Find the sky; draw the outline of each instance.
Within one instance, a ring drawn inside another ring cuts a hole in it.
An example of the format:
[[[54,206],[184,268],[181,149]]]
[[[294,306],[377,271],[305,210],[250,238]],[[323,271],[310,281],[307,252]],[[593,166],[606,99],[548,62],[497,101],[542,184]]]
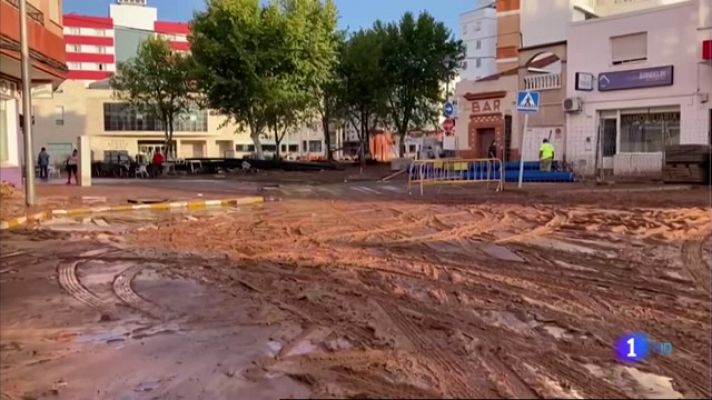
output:
[[[458,20],[461,13],[474,9],[478,0],[335,0],[340,14],[340,28],[345,29],[355,30],[361,27],[369,27],[378,19],[387,22],[398,20],[402,14],[408,11],[417,13],[425,9],[438,20],[444,22],[453,32],[454,36],[458,35]],[[192,16],[194,11],[204,7],[205,0],[148,0],[149,5],[158,8],[159,19],[170,21],[188,21]],[[72,12],[86,15],[107,16],[110,2],[114,4],[114,0],[64,0],[64,13]]]

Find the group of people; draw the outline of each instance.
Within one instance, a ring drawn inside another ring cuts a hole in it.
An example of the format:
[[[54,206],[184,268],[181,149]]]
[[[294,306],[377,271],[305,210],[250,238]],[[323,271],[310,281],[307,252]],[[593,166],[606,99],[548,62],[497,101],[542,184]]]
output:
[[[71,184],[71,179],[74,175],[75,184],[79,184],[78,179],[78,173],[79,157],[78,150],[75,148],[65,161],[65,169],[67,173],[67,185]],[[40,179],[45,180],[49,180],[49,174],[50,156],[45,147],[42,147],[38,157],[38,162]]]
[[[71,184],[73,176],[76,184],[79,184],[78,177],[79,154],[77,149],[74,149],[64,162],[65,170],[67,174],[67,185]],[[45,147],[42,147],[37,159],[37,164],[39,167],[39,178],[45,181],[49,179],[50,156]],[[163,171],[165,160],[165,158],[159,149],[153,155],[152,162],[149,168],[149,175],[154,176],[161,175]]]

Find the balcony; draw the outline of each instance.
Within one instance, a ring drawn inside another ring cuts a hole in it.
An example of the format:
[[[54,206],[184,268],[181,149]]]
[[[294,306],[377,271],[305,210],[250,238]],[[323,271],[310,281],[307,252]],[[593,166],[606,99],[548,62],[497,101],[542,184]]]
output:
[[[546,90],[561,89],[561,73],[550,73],[548,74],[541,74],[525,76],[524,79],[524,90]]]
[[[27,14],[31,19],[44,26],[44,16],[43,12],[31,4],[32,3],[27,2]],[[19,0],[7,0],[10,4],[19,10]]]

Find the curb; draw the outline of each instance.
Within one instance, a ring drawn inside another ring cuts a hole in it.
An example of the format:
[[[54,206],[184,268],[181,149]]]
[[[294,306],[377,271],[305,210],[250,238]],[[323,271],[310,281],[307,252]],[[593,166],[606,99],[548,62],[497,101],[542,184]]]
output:
[[[6,230],[18,227],[23,225],[30,221],[37,222],[56,216],[70,216],[114,212],[120,212],[146,210],[194,209],[201,209],[213,207],[220,207],[236,205],[245,205],[263,203],[265,198],[261,196],[249,196],[245,197],[216,200],[183,201],[175,202],[168,202],[149,204],[130,205],[107,207],[78,208],[74,209],[58,209],[36,213],[21,217],[14,218],[0,222],[0,230]]]

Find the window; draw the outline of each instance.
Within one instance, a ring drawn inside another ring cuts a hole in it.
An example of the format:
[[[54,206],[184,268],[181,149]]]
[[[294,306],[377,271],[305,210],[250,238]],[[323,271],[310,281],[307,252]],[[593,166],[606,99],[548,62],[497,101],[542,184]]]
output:
[[[248,151],[248,145],[242,144],[236,144],[235,147],[235,151],[240,152],[244,152]]]
[[[323,151],[322,150],[322,145],[321,141],[317,140],[313,140],[315,141],[309,141],[309,152],[315,153]]]
[[[95,46],[93,50],[96,53],[101,54],[105,54],[106,52],[106,47],[102,46]]]
[[[76,27],[69,27],[68,29],[68,33],[71,35],[80,35],[81,31],[80,28]]]
[[[647,32],[639,33],[621,36],[611,37],[611,41],[612,63],[615,65],[632,62],[646,61],[647,57]]]
[[[55,124],[58,126],[63,126],[64,124],[64,107],[62,106],[55,106],[54,110],[54,114]]]
[[[97,64],[97,67],[99,71],[103,71],[106,70],[106,65],[104,64]]]
[[[284,153],[285,152],[287,151],[287,148],[285,144],[282,144],[280,150],[280,151]]]
[[[79,45],[67,45],[66,47],[66,51],[69,52],[77,53],[81,52],[81,46]]]
[[[56,166],[63,164],[66,159],[70,156],[75,146],[71,143],[48,143],[46,147],[47,152],[50,156],[50,163]]]
[[[263,144],[262,146],[262,150],[266,152],[275,152],[277,148],[276,145],[272,144]]]
[[[94,29],[93,33],[94,33],[95,36],[104,36],[106,35],[106,31],[103,29]]]
[[[652,152],[662,152],[666,145],[680,144],[680,112],[646,112],[648,113],[625,114],[621,115],[620,152],[632,153],[637,152],[647,153]]]
[[[4,100],[0,99],[0,162],[4,162],[8,161],[9,157],[8,146],[8,140],[9,130],[7,125],[8,115],[8,108],[9,101]]]
[[[50,0],[49,5],[49,14],[50,20],[59,24],[60,22],[60,1],[58,0]]]
[[[477,58],[476,61],[476,68],[480,68],[481,66],[481,58]]]
[[[307,152],[308,150],[308,143],[305,139],[303,142],[302,140],[302,150],[303,152]]]
[[[104,103],[104,131],[142,131],[163,132],[163,122],[149,113],[141,112],[135,108],[126,103]],[[179,115],[174,122],[174,132],[207,132],[207,111],[195,109],[186,114]],[[195,115],[194,121],[188,116]]]
[[[465,35],[468,33],[468,24],[463,24],[462,27],[462,34]]]
[[[481,29],[481,21],[476,21],[475,24],[475,29],[476,31],[480,31]]]
[[[247,148],[248,152],[254,152],[255,150],[255,145],[251,144],[253,145],[248,145]]]
[[[81,64],[76,62],[70,62],[67,64],[69,70],[81,70]]]
[[[476,48],[477,50],[481,49],[481,42],[482,41],[478,40],[476,42]]]
[[[296,144],[291,144],[288,146],[289,152],[298,152],[298,145]]]
[[[416,151],[416,145],[412,144],[410,144],[408,150],[409,148],[408,152],[411,153],[415,153]]]

